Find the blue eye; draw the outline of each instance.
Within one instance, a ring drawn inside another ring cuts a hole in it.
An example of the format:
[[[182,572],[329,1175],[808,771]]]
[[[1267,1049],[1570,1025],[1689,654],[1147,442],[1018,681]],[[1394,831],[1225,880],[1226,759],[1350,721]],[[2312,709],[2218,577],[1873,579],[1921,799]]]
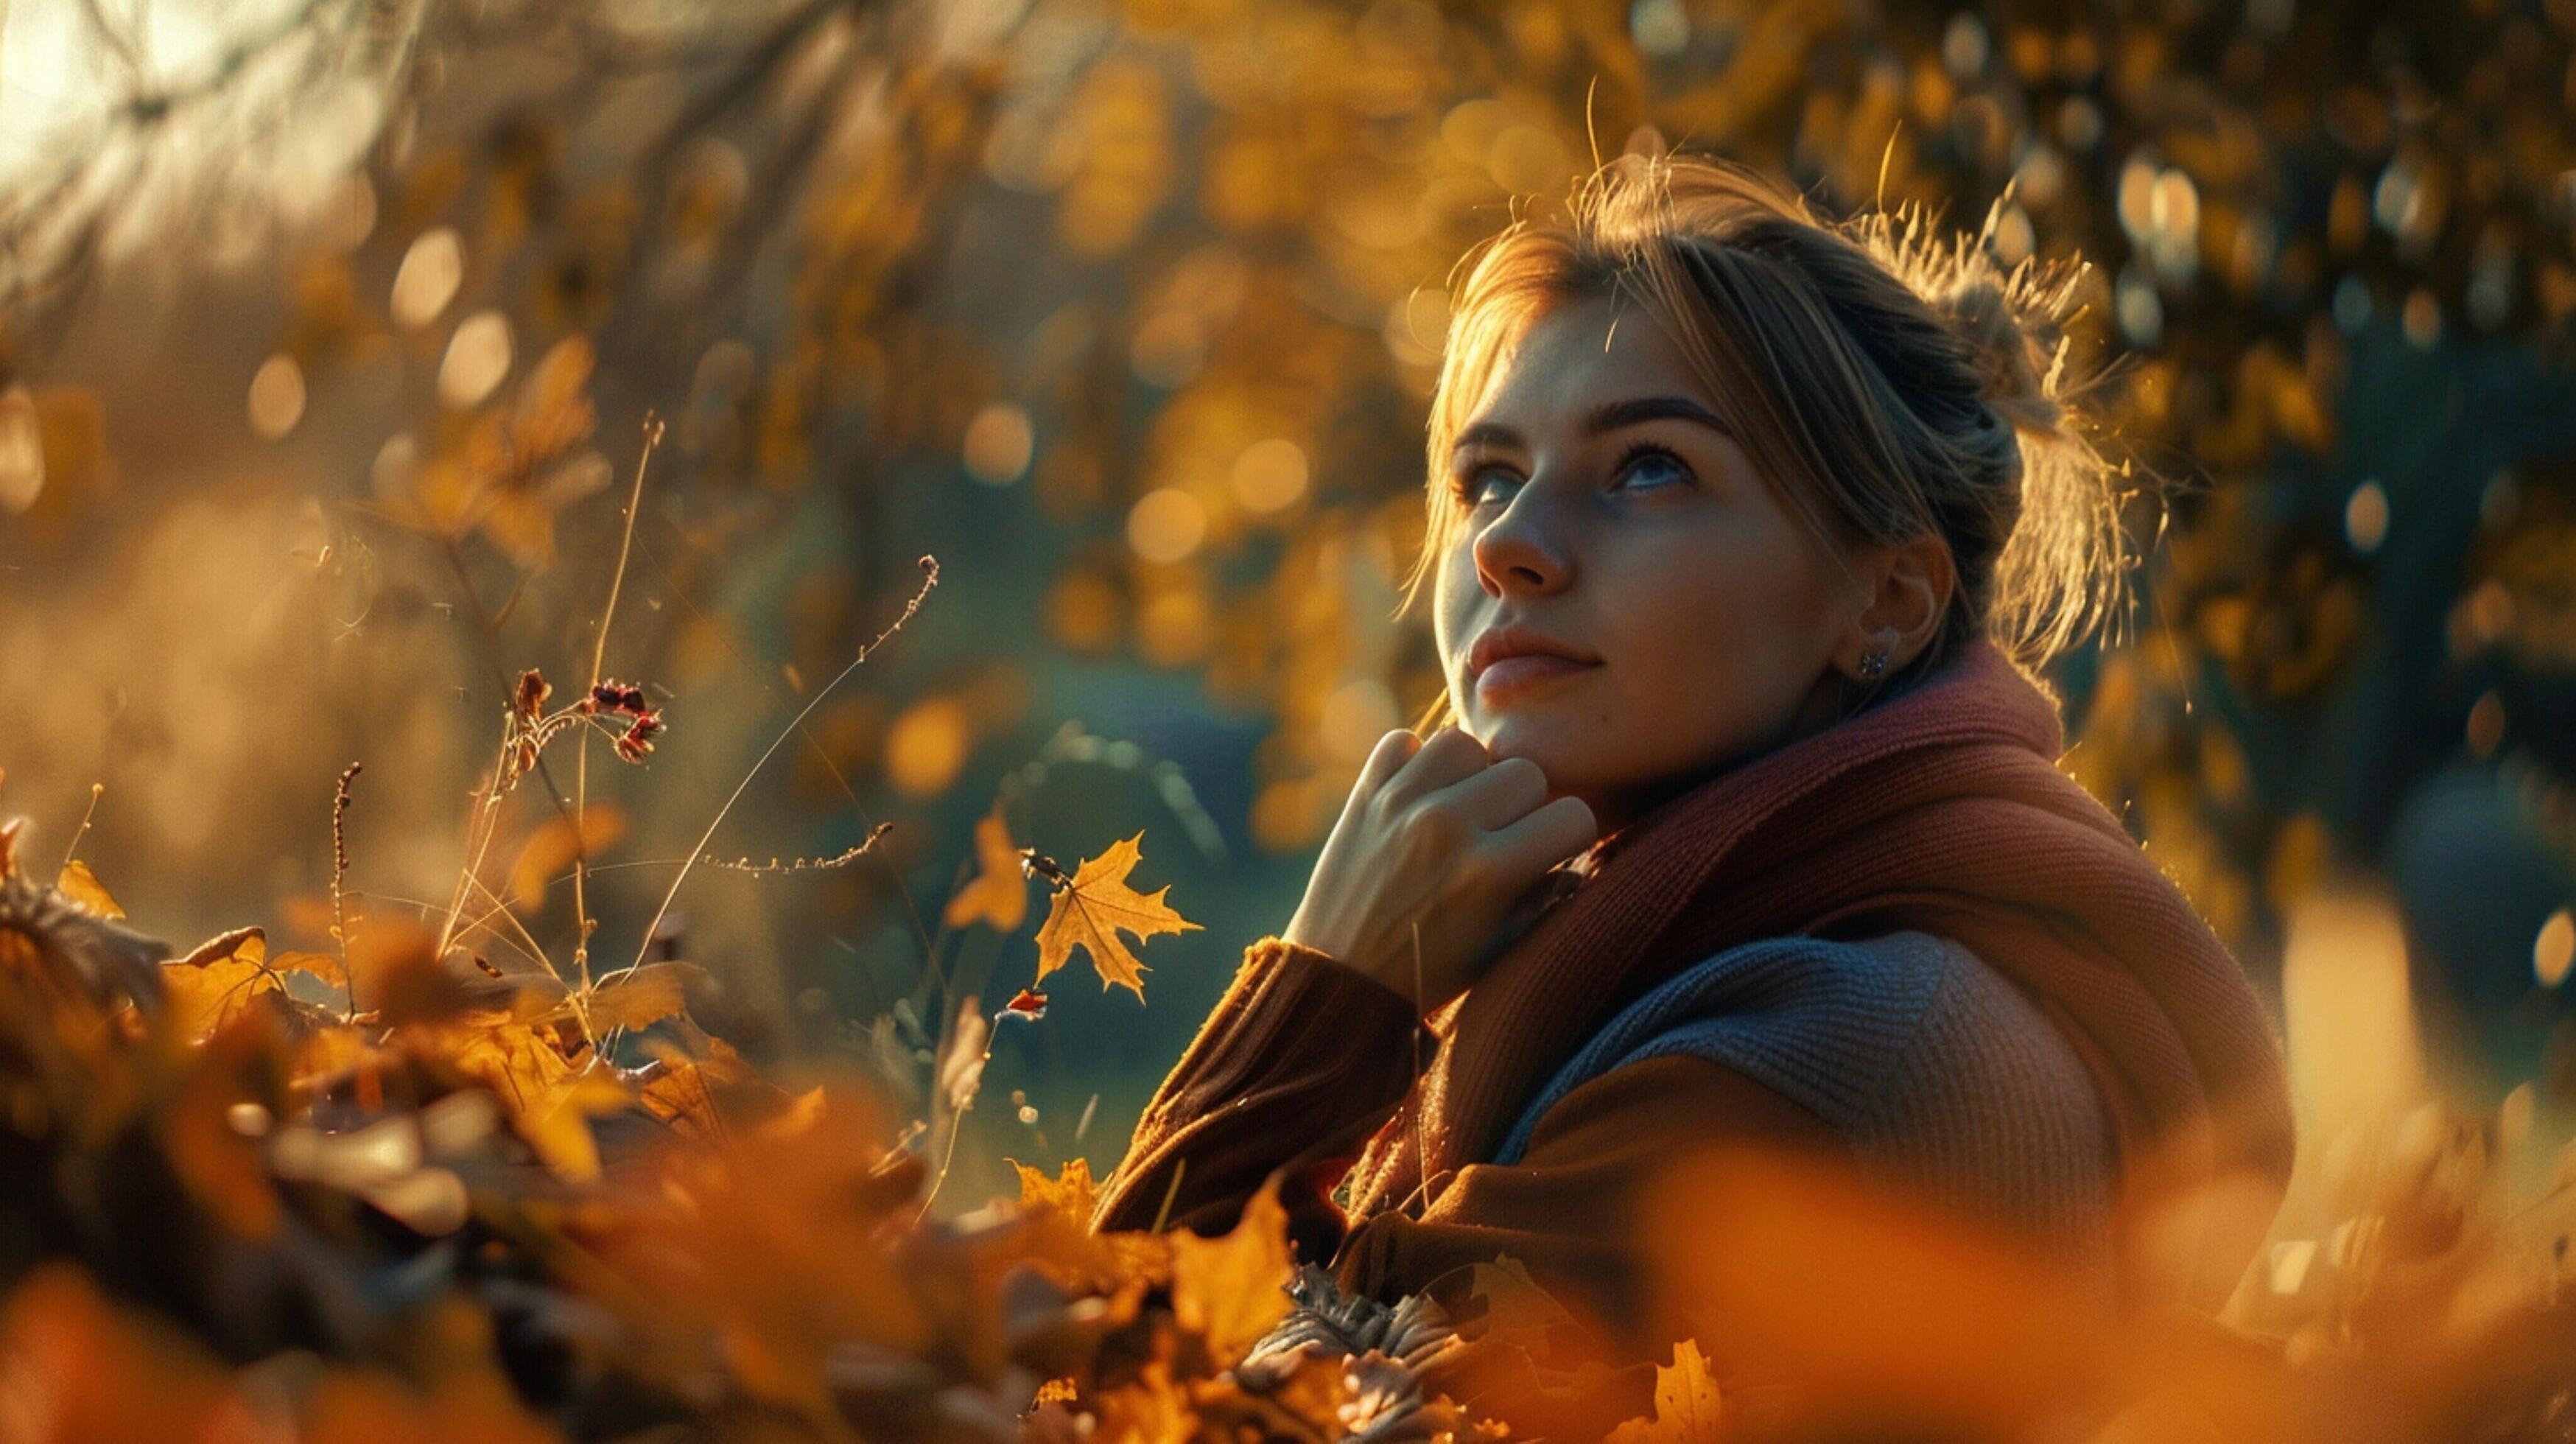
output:
[[[1649,490],[1663,484],[1687,484],[1690,479],[1689,469],[1676,455],[1661,447],[1645,442],[1632,447],[1622,456],[1619,469],[1623,476],[1648,478],[1644,483]]]
[[[1482,479],[1491,473],[1505,469],[1496,465],[1488,464],[1473,467],[1462,474],[1453,487],[1453,492],[1462,503],[1471,507],[1482,504]]]
[[[1658,444],[1642,442],[1630,446],[1619,458],[1613,469],[1613,478],[1634,482],[1637,488],[1654,491],[1668,485],[1688,485],[1692,478],[1691,468],[1674,453]],[[1454,479],[1452,493],[1461,504],[1472,508],[1483,504],[1485,479],[1497,472],[1509,475],[1509,468],[1497,462],[1472,465]]]

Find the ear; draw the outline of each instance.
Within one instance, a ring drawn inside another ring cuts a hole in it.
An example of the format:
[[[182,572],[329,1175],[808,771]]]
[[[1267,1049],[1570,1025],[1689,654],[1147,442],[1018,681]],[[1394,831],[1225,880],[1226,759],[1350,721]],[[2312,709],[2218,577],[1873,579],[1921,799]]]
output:
[[[1864,603],[1837,653],[1836,662],[1847,674],[1860,675],[1860,658],[1873,651],[1886,653],[1888,672],[1907,665],[1938,636],[1956,582],[1949,547],[1936,535],[1927,533],[1899,542],[1880,544],[1866,550],[1860,575],[1866,589]]]

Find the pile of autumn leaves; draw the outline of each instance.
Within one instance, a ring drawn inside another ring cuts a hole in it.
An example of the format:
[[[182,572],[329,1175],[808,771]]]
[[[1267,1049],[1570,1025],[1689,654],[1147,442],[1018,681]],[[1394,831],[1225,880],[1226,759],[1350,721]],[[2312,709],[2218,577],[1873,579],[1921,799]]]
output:
[[[1229,1236],[1089,1233],[1092,1179],[1079,1159],[1054,1178],[1023,1168],[1024,1194],[950,1223],[926,1218],[924,1158],[890,1142],[905,1131],[867,1090],[786,1093],[687,1018],[681,963],[649,964],[572,991],[542,973],[504,975],[421,929],[370,917],[331,952],[272,951],[261,929],[232,931],[182,955],[128,925],[108,891],[78,862],[40,878],[10,825],[0,833],[0,1237],[0,1436],[15,1440],[329,1440],[758,1437],[953,1440],[1496,1437],[1385,1358],[1275,1358],[1256,1392],[1230,1370],[1292,1307],[1284,1213],[1265,1192]],[[617,1027],[649,1041],[638,1067],[603,1058],[592,1040]],[[1056,896],[1080,928],[1083,899],[1069,885]]]

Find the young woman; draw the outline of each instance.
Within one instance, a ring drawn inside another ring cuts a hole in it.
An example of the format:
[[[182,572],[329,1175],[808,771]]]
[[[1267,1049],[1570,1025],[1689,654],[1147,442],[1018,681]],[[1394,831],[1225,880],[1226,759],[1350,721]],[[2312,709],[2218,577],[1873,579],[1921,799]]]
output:
[[[1563,221],[1518,223],[1485,249],[1458,295],[1429,424],[1429,528],[1406,601],[1429,575],[1447,712],[1439,728],[1389,732],[1363,767],[1291,921],[1259,942],[1152,1102],[1099,1201],[1095,1227],[1223,1232],[1274,1172],[1302,1255],[1330,1262],[1344,1290],[1391,1300],[1508,1253],[1551,1293],[1602,1321],[1633,1318],[1641,1290],[1632,1211],[1653,1167],[1703,1144],[1754,1143],[1848,1154],[1923,1198],[2014,1230],[2059,1262],[2099,1269],[2124,1298],[2215,1306],[2248,1262],[2282,1194],[2293,1139],[2273,1028],[2233,959],[2112,815],[2061,772],[2058,704],[2025,670],[2082,638],[2120,602],[2125,568],[2117,476],[2087,441],[2058,331],[2074,287],[2064,271],[1999,270],[1976,239],[1931,240],[1922,215],[1832,224],[1760,176],[1721,161],[1626,155],[1580,186]]]

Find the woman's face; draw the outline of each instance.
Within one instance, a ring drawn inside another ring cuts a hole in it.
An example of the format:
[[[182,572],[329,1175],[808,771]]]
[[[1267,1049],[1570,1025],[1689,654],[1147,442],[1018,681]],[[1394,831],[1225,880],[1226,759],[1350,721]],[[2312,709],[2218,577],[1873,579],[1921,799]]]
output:
[[[1494,757],[1525,756],[1542,765],[1554,794],[1583,797],[1606,833],[1691,782],[1832,721],[1837,703],[1836,646],[1850,636],[1864,595],[1719,423],[1713,402],[1676,347],[1649,317],[1596,298],[1560,303],[1531,323],[1461,431],[1448,476],[1461,527],[1437,566],[1435,632],[1453,711]],[[1556,663],[1534,658],[1479,669],[1472,650],[1480,633],[1507,625],[1528,628],[1586,660]]]

